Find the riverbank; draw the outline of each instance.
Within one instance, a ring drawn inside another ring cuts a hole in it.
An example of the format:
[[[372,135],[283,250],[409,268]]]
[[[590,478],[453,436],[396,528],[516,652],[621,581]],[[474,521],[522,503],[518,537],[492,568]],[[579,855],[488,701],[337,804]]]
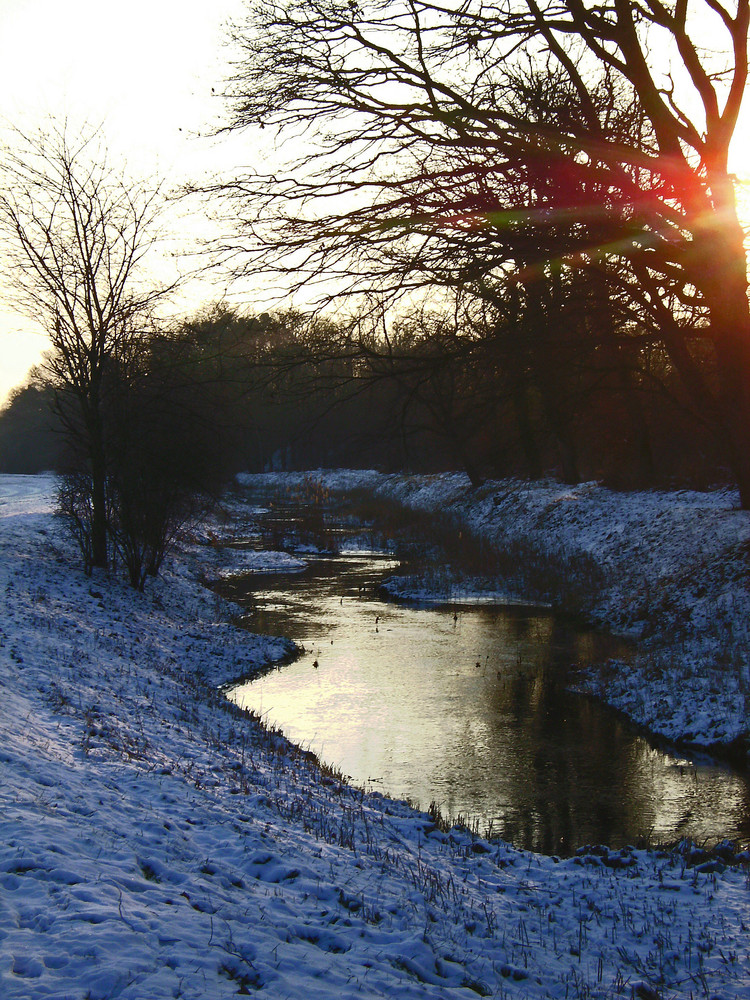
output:
[[[746,765],[750,748],[750,513],[739,510],[739,499],[734,490],[616,493],[593,483],[570,486],[554,482],[495,481],[474,490],[464,475],[410,476],[339,470],[240,477],[241,483],[275,483],[278,488],[299,489],[306,481],[331,492],[363,492],[439,519],[446,532],[465,532],[494,550],[496,577],[481,582],[511,597],[547,601],[609,631],[637,639],[637,653],[629,663],[614,662],[579,676],[580,689],[601,698],[655,734],[686,746],[715,750]],[[449,600],[456,590],[473,584],[446,570],[441,577],[395,581],[390,589],[394,596],[416,599],[439,596]]]
[[[52,512],[54,482],[50,477],[0,477],[0,992],[9,1000],[219,999],[244,994],[274,999],[535,997],[750,998],[750,956],[747,945],[747,859],[724,847],[710,857],[689,848],[669,853],[589,848],[562,862],[436,827],[429,817],[401,804],[347,787],[305,753],[237,711],[216,692],[216,684],[289,653],[289,642],[251,636],[230,625],[232,609],[199,583],[206,575],[230,569],[237,552],[223,547],[234,529],[213,524],[169,560],[163,576],[138,595],[115,573],[85,577]]]

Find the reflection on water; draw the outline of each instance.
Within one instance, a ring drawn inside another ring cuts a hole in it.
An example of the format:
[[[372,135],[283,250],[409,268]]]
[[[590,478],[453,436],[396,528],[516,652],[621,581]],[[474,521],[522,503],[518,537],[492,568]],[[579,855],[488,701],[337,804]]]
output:
[[[566,853],[585,843],[626,844],[646,835],[655,843],[687,836],[713,842],[725,836],[747,838],[750,834],[750,790],[746,777],[714,763],[689,761],[654,748],[635,729],[599,704],[561,689],[568,666],[613,654],[613,640],[573,629],[550,613],[515,607],[418,608],[381,602],[375,595],[376,583],[387,574],[388,561],[371,557],[315,559],[306,573],[298,576],[252,577],[234,582],[232,596],[240,600],[245,592],[255,609],[247,622],[253,630],[290,636],[308,650],[300,660],[231,691],[234,701],[256,712],[361,785],[428,806],[434,800],[445,816],[460,816],[521,846],[549,853]]]

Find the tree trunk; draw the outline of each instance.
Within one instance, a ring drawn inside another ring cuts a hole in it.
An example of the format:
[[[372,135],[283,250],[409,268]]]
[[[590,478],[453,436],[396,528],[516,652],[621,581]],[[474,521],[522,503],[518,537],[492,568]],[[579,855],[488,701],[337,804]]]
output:
[[[748,300],[747,261],[743,243],[744,235],[736,216],[733,193],[728,187],[724,200],[726,210],[720,214],[721,223],[702,240],[703,253],[699,262],[700,278],[696,283],[703,292],[710,311],[712,337],[716,353],[721,408],[726,429],[729,460],[739,488],[742,509],[750,510],[750,307]]]
[[[108,567],[108,536],[106,462],[102,428],[98,425],[90,427],[89,454],[90,454],[92,493],[92,565],[101,568]]]
[[[92,441],[91,456],[91,564],[104,569],[108,566],[107,521],[107,475],[103,449],[99,448]]]
[[[529,478],[537,481],[542,475],[542,465],[541,458],[534,434],[526,388],[514,378],[512,390],[512,400],[518,428],[520,442]]]
[[[746,293],[743,288],[741,297],[735,292],[734,302],[726,301],[726,306],[712,326],[715,342],[721,391],[721,400],[728,440],[727,445],[729,458],[739,489],[742,509],[750,510],[750,316],[748,312]],[[730,297],[725,293],[725,301]]]
[[[564,482],[574,485],[581,481],[569,402],[563,398],[564,387],[561,389],[552,372],[542,369],[538,373],[538,382],[541,392],[542,406],[547,423],[557,444],[562,478]]]
[[[634,436],[634,448],[638,482],[641,487],[653,485],[656,480],[656,465],[654,458],[649,427],[637,390],[631,385],[625,385],[623,395],[624,401]]]

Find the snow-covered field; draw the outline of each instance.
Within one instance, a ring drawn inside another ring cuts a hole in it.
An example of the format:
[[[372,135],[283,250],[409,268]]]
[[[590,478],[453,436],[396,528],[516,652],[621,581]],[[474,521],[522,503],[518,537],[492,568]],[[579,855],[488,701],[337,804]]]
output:
[[[290,653],[289,642],[254,637],[229,625],[231,609],[199,584],[230,569],[237,552],[221,547],[230,533],[224,525],[207,528],[201,544],[186,545],[142,595],[113,574],[85,577],[51,513],[54,481],[46,477],[0,477],[0,998],[15,998],[190,998],[210,1000],[244,994],[298,1000],[361,997],[641,997],[750,998],[750,895],[747,873],[727,849],[722,857],[592,849],[563,862],[476,840],[458,830],[443,832],[407,806],[349,788],[277,734],[267,732],[216,694],[216,684]],[[455,503],[462,486],[448,479],[425,494]],[[627,534],[633,521],[623,500],[621,545],[636,547]],[[713,516],[702,518],[701,545],[710,550]],[[581,511],[582,538],[592,517]],[[500,507],[488,496],[488,516]],[[727,508],[725,519],[746,523]]]

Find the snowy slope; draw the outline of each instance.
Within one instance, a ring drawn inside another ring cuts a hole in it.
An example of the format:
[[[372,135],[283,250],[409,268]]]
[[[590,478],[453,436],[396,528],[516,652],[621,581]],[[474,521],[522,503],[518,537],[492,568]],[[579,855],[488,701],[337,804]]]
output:
[[[0,998],[103,998],[219,1000],[240,994],[271,998],[452,997],[695,997],[750,998],[748,879],[741,867],[712,858],[598,850],[561,862],[474,840],[461,831],[442,832],[408,806],[347,788],[304,753],[232,708],[216,691],[216,684],[290,652],[287,641],[256,638],[229,625],[231,609],[197,582],[233,557],[218,544],[186,546],[146,594],[137,594],[114,575],[82,576],[51,512],[52,479],[0,476]]]

